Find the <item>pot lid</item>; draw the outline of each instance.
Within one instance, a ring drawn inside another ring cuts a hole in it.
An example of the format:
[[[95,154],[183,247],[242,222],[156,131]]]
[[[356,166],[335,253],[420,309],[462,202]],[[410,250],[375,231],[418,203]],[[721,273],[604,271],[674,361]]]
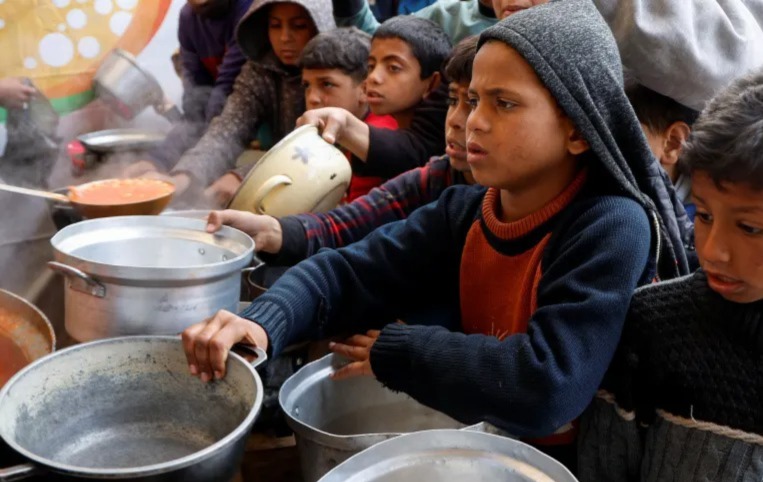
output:
[[[321,478],[319,482],[419,482],[423,480],[435,480],[439,482],[454,482],[484,480],[494,480],[524,482],[573,482],[577,480],[562,464],[532,447],[520,441],[496,435],[465,430],[429,430],[400,436],[373,446],[343,462]]]
[[[228,275],[249,265],[253,257],[254,241],[246,234],[236,229],[226,226],[214,234],[206,233],[206,220],[167,216],[118,216],[83,221],[61,229],[51,240],[56,260],[105,279],[111,278],[142,281],[183,280],[190,283],[195,281]]]

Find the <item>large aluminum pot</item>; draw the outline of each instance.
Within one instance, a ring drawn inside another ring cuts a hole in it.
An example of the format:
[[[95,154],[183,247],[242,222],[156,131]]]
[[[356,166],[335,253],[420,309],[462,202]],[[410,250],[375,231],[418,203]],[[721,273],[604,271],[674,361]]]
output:
[[[44,472],[54,472],[44,478],[56,477],[61,480],[183,481],[187,482],[228,481],[236,474],[244,451],[246,439],[262,405],[263,385],[252,365],[237,354],[230,354],[227,363],[227,373],[225,379],[205,384],[190,375],[181,341],[174,337],[124,337],[82,344],[63,350],[39,360],[15,375],[0,393],[0,437],[13,449],[28,459],[32,463],[0,470],[0,480],[9,481]],[[257,365],[266,359],[265,353],[258,349]]]
[[[173,335],[223,309],[235,312],[240,296],[240,273],[252,262],[254,241],[243,232],[226,226],[213,235],[205,231],[205,221],[180,217],[160,216],[125,216],[84,221],[64,228],[51,239],[55,260],[48,266],[67,277],[65,293],[65,326],[68,333],[79,342],[114,336],[156,334]]]
[[[152,75],[139,66],[134,56],[128,52],[118,48],[113,50],[106,56],[96,72],[94,80],[96,94],[108,105],[115,109],[119,115],[126,119],[132,119],[147,107],[152,106],[157,112],[172,122],[176,122],[182,118],[180,111],[166,99],[160,84]]]
[[[509,438],[479,432],[452,430],[431,430],[401,436],[374,446],[346,461],[321,478],[320,482],[451,482],[474,481],[530,482],[573,482],[577,480],[562,464],[525,443]]]
[[[405,433],[437,428],[461,428],[462,424],[441,413],[420,404],[405,394],[393,392],[371,377],[359,377],[336,382],[328,377],[336,368],[346,362],[342,357],[331,354],[305,366],[284,383],[279,394],[279,401],[288,423],[295,433],[304,478],[305,482],[313,482],[347,458],[375,444]]]

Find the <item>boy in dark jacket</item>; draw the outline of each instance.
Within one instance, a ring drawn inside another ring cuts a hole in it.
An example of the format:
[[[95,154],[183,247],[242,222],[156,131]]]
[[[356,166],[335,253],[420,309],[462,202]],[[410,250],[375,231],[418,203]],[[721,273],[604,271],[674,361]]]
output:
[[[398,123],[398,131],[370,127],[342,109],[327,108],[308,111],[298,121],[298,125],[313,124],[322,129],[322,135],[328,142],[341,144],[363,162],[358,168],[359,174],[389,178],[421,165],[432,156],[441,154],[444,143],[443,132],[446,110],[446,87],[442,85],[440,69],[451,48],[450,41],[440,27],[430,21],[412,16],[399,16],[386,21],[373,36],[369,60],[369,70],[366,86],[369,103],[372,113],[392,115]]]
[[[183,339],[191,370],[205,380],[223,376],[227,350],[241,340],[279,353],[291,340],[326,335],[342,329],[359,330],[424,309],[448,311],[442,326],[386,325],[377,336],[356,337],[353,344],[333,348],[355,360],[334,376],[373,375],[391,389],[405,392],[416,399],[465,423],[485,421],[539,446],[567,462],[574,463],[574,421],[592,400],[615,350],[633,289],[657,276],[669,278],[688,271],[672,206],[667,209],[668,189],[622,88],[622,68],[612,34],[589,0],[558,0],[513,15],[481,34],[468,96],[473,110],[467,120],[467,158],[475,180],[487,188],[455,186],[405,220],[386,225],[350,247],[321,252],[293,268],[239,316],[224,311],[184,332]]]
[[[634,295],[618,350],[596,399],[582,420],[580,444],[580,476],[582,481],[763,481],[763,234],[763,70],[736,81],[711,101],[695,124],[683,159],[691,179],[693,200],[696,204],[695,241],[701,269],[690,276],[641,288]]]

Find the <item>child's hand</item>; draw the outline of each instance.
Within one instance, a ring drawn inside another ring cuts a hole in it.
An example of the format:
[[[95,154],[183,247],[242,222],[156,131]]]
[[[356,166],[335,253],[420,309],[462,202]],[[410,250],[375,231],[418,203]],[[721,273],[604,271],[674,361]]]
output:
[[[355,119],[353,115],[348,111],[344,109],[335,107],[327,107],[306,111],[302,116],[297,119],[297,126],[310,125],[316,126],[321,132],[323,139],[332,144],[341,141],[343,134],[347,129],[350,119]]]
[[[334,372],[331,376],[332,379],[339,380],[350,378],[357,376],[374,376],[370,362],[370,352],[373,345],[376,340],[380,335],[380,330],[370,330],[364,335],[355,335],[351,337],[344,343],[330,343],[329,347],[331,351],[349,358],[354,361]]]
[[[24,107],[26,103],[30,101],[36,90],[32,87],[23,83],[21,79],[9,77],[7,78],[0,79],[0,105],[9,108],[19,109]]]
[[[227,173],[221,177],[205,190],[204,194],[219,206],[222,207],[226,206],[231,200],[235,194],[242,182],[240,178],[235,173]]]
[[[251,321],[224,310],[220,310],[213,317],[202,322],[191,326],[182,333],[182,342],[191,374],[198,377],[204,382],[223,378],[225,374],[226,362],[231,347],[238,342],[253,345],[267,351],[268,343],[267,334],[261,326]]]
[[[255,250],[258,252],[262,251],[274,254],[278,254],[282,246],[283,236],[280,224],[276,218],[266,215],[258,215],[248,212],[233,210],[225,210],[221,211],[212,211],[208,217],[206,230],[210,233],[216,232],[224,225],[230,226],[244,232],[254,239],[255,245]]]

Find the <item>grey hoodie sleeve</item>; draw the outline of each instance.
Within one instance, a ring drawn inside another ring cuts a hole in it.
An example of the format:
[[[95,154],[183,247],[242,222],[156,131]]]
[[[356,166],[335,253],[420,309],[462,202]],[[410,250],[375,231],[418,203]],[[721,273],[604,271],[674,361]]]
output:
[[[206,186],[234,167],[236,158],[243,152],[247,143],[256,137],[258,126],[268,116],[276,90],[274,79],[257,71],[252,61],[248,61],[244,65],[235,82],[233,90],[226,102],[222,113],[213,119],[204,135],[195,146],[184,154],[172,171],[173,175],[182,172],[190,175]]]
[[[641,84],[696,110],[701,110],[709,99],[730,81],[763,64],[763,0],[694,0],[690,2],[671,0],[593,0],[614,33],[624,65],[630,69]]]

